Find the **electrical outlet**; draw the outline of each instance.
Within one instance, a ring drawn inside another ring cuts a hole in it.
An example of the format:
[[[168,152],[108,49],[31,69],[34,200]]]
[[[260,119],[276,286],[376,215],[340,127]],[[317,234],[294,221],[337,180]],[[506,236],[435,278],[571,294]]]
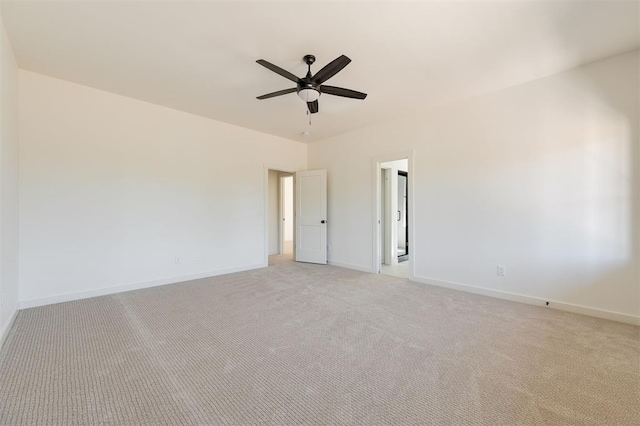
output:
[[[501,265],[498,265],[497,268],[497,275],[500,276],[505,276],[506,274],[506,267]]]
[[[180,257],[176,256],[175,259],[175,264],[180,264],[181,262],[181,261]]]

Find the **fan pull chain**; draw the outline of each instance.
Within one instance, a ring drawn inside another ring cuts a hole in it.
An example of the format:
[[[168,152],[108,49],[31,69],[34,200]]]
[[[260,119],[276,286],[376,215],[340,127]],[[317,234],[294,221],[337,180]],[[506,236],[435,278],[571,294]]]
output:
[[[307,110],[306,113],[309,118],[309,126],[311,126],[311,116],[309,112],[309,110]]]

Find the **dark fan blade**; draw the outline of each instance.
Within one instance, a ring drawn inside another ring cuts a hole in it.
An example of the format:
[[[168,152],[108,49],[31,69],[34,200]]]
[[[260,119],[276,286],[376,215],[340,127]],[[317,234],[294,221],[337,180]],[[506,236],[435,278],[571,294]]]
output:
[[[315,84],[321,84],[331,78],[349,64],[352,61],[344,55],[342,55],[336,59],[328,64],[315,74],[312,79]]]
[[[294,82],[298,83],[299,79],[298,77],[291,73],[281,68],[262,59],[255,61],[259,64],[284,77]]]
[[[293,93],[297,91],[297,88],[290,88],[292,89],[287,89],[274,92],[259,96],[256,98],[261,100],[283,95]]]
[[[318,102],[317,100],[312,102],[307,102],[308,108],[310,113],[317,113],[319,110],[318,106]]]
[[[348,89],[338,87],[322,85],[320,87],[321,92],[323,93],[344,97],[358,99],[366,99],[367,94]]]

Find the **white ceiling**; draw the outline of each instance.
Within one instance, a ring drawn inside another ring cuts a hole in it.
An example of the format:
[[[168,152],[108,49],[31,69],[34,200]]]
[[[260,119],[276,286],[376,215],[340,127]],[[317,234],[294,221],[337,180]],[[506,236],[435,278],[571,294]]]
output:
[[[2,16],[21,68],[299,141],[315,141],[420,110],[430,108],[539,78],[585,63],[639,48],[638,2],[531,2],[369,2],[355,1],[331,2],[261,2],[107,1],[38,2],[28,1],[2,1]],[[294,86],[291,82],[254,62],[261,57],[302,77],[307,70],[301,59],[307,52],[317,56],[315,71],[343,53],[353,62],[327,83],[369,93],[364,102],[325,95],[320,98],[320,113],[313,115],[310,128],[305,104],[294,94],[266,100],[254,99],[258,95]],[[307,129],[312,137],[303,138],[301,133]]]

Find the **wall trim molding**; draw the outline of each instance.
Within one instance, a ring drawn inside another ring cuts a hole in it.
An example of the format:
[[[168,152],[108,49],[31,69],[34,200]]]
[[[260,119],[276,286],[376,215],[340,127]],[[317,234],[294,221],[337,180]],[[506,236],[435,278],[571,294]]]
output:
[[[19,310],[19,306],[20,305],[16,304],[10,317],[8,322],[0,330],[0,348],[1,350],[3,346],[15,321],[17,314]]]
[[[411,280],[420,283],[453,289],[486,296],[533,305],[550,308],[593,317],[621,322],[633,325],[640,326],[640,316],[636,316],[617,312],[594,308],[563,302],[496,290],[465,284],[418,276],[413,276]],[[548,307],[545,302],[549,302]]]
[[[42,298],[20,301],[18,305],[18,310],[60,303],[125,292],[135,290],[184,282],[199,279],[263,268],[266,266],[263,262],[258,264],[247,265],[224,269],[195,273],[152,280],[90,290],[70,293]]]
[[[361,272],[370,273],[377,273],[377,271],[372,271],[371,267],[367,266],[363,266],[332,260],[328,260],[328,264],[332,266],[340,267],[342,268],[356,270]]]

